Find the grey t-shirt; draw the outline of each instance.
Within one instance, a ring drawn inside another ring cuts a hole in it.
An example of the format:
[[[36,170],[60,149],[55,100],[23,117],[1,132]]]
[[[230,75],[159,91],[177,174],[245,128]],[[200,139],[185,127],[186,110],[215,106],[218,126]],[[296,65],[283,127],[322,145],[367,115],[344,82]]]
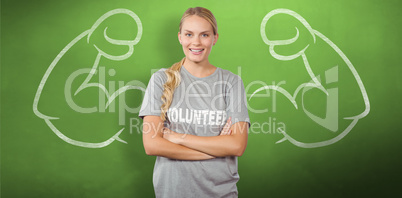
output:
[[[246,99],[243,82],[240,77],[226,70],[219,68],[212,74],[203,78],[199,78],[192,75],[182,66],[180,71],[181,77],[181,82],[174,92],[172,103],[167,113],[168,120],[163,124],[175,132],[191,134],[199,136],[215,136],[219,135],[227,119],[231,116],[233,124],[237,122],[242,121],[250,123],[247,108]],[[237,164],[237,157],[233,156],[225,157],[220,157],[208,160],[193,161],[177,160],[158,156],[156,160],[154,168],[153,181],[156,197],[164,197],[168,198],[175,197],[237,197],[238,194],[236,184],[239,179]],[[147,87],[139,115],[142,118],[148,115],[154,115],[159,116],[161,112],[163,86],[167,78],[163,68],[153,74]]]

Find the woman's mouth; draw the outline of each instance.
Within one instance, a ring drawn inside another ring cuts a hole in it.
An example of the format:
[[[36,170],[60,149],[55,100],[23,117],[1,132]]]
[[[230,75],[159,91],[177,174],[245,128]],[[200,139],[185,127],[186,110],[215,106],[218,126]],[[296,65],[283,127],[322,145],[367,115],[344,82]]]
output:
[[[189,50],[193,53],[191,54],[197,55],[201,54],[204,50],[205,49],[199,49],[189,48]]]

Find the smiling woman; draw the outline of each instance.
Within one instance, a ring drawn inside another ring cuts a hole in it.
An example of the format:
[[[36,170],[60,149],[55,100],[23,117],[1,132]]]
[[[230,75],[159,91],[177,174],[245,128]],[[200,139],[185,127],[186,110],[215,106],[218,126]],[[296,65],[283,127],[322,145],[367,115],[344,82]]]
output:
[[[239,179],[237,164],[237,157],[242,155],[246,148],[248,135],[249,120],[243,83],[240,77],[226,70],[216,67],[209,62],[208,58],[213,46],[218,41],[217,24],[215,18],[208,9],[197,7],[188,9],[182,17],[179,28],[178,38],[182,46],[185,58],[168,69],[162,69],[154,73],[148,85],[139,115],[143,120],[143,140],[145,151],[148,155],[158,156],[155,163],[153,180],[156,197],[237,197],[238,193],[236,184]]]

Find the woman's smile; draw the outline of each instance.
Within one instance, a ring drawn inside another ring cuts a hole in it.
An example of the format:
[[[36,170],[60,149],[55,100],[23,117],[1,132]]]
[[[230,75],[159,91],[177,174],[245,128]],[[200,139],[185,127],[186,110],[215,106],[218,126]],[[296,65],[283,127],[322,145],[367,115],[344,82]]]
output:
[[[205,50],[204,49],[196,48],[189,48],[189,50],[193,53],[191,54],[198,55],[203,54],[201,53]]]

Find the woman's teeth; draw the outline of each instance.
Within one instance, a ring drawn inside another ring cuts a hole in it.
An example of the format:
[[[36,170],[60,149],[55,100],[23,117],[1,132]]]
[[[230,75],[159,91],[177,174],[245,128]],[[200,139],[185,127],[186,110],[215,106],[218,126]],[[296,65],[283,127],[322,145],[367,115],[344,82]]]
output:
[[[204,50],[202,49],[198,50],[192,49],[190,49],[190,51],[195,52],[200,52]]]

